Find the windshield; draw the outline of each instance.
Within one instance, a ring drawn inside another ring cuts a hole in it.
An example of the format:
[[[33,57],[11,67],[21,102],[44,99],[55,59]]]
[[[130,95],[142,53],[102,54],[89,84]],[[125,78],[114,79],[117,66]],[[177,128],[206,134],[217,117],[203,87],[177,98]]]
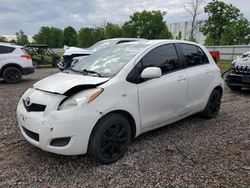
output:
[[[88,49],[94,52],[104,49],[113,45],[114,41],[112,40],[103,40],[105,41],[100,41],[96,43],[90,47]]]
[[[144,44],[133,44],[129,43],[131,44],[126,44],[113,46],[109,48],[95,53],[81,60],[77,63],[71,68],[74,71],[79,71],[88,70],[97,72],[103,76],[106,77],[112,77],[119,73],[119,72],[124,66],[130,62],[133,57],[134,57],[148,45]]]

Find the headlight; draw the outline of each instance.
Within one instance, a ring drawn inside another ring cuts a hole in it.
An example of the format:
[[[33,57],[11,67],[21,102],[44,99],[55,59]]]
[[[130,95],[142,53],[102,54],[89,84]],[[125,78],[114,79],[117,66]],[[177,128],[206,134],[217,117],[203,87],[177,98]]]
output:
[[[58,110],[66,110],[79,106],[90,103],[96,98],[103,92],[103,89],[101,88],[96,88],[94,89],[90,89],[82,91],[68,98],[60,104]]]

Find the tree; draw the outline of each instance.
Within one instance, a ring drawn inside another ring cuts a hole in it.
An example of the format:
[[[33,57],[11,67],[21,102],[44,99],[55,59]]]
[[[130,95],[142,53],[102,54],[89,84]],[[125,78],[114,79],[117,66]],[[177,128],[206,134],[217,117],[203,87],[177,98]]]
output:
[[[27,35],[25,35],[25,34],[21,29],[20,31],[16,33],[16,39],[17,37],[16,42],[18,45],[25,45],[29,43]]]
[[[136,12],[132,15],[130,16],[130,20],[124,23],[122,27],[124,37],[137,37],[149,39],[166,38],[171,38],[172,36],[167,27],[165,21],[164,23],[164,18],[165,12],[157,11],[147,11],[145,10],[141,12]]]
[[[209,45],[232,44],[243,44],[247,42],[249,33],[249,24],[247,20],[243,17],[243,14],[241,14],[239,9],[235,7],[231,4],[227,4],[222,1],[216,0],[211,1],[213,2],[208,3],[208,4],[205,8],[205,13],[208,13],[208,19],[202,27],[201,30],[202,33],[207,36],[205,43],[205,44]]]
[[[96,42],[95,39],[95,30],[92,28],[81,28],[79,32],[78,33],[78,46],[84,48],[88,47],[92,45]]]
[[[51,47],[54,48],[58,48],[63,46],[63,31],[61,29],[53,27],[41,27],[41,28],[38,33],[39,34],[34,35],[33,38],[36,43],[42,44],[46,44]]]
[[[16,40],[12,39],[8,42],[12,43],[16,43]]]
[[[101,27],[98,27],[94,29],[94,35],[93,33],[94,37],[93,35],[94,41],[94,43],[98,42],[98,41],[106,39],[105,38],[105,29]]]
[[[176,38],[177,40],[181,40],[182,38],[182,32],[180,30],[177,37],[176,35]]]
[[[7,42],[7,41],[6,37],[2,36],[0,36],[0,42]]]
[[[107,24],[105,27],[105,38],[107,39],[111,38],[115,38],[122,37],[122,30],[120,26],[116,24],[108,23]]]
[[[196,21],[198,15],[202,13],[202,10],[201,12],[200,8],[204,0],[190,0],[187,2],[186,3],[184,7],[189,13],[192,17],[191,25],[190,38],[191,40],[195,40],[194,36],[194,32],[197,27],[198,23]]]
[[[220,44],[223,45],[227,45],[244,44],[249,44],[250,38],[250,34],[249,21],[245,18],[243,17],[238,20],[233,22],[230,24],[225,28],[225,32],[222,38],[221,37]]]
[[[71,46],[76,46],[77,44],[77,33],[75,29],[73,27],[69,26],[65,28],[64,27],[63,36],[63,41],[64,45]]]

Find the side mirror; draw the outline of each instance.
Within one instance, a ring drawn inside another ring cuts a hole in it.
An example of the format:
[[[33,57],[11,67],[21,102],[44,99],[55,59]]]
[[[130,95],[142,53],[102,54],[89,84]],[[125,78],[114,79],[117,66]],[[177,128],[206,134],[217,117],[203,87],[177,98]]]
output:
[[[147,79],[158,78],[162,76],[162,72],[160,68],[156,67],[148,67],[144,69],[141,74],[141,78]]]

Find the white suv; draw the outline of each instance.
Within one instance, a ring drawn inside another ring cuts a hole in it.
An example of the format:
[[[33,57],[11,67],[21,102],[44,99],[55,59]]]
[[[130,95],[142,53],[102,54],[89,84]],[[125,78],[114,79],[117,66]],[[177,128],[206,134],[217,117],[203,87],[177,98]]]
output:
[[[22,48],[24,48],[22,46],[14,45],[7,43],[0,43],[0,78],[3,78],[4,81],[8,83],[17,83],[21,81],[22,79],[22,75],[26,75],[34,72],[31,56],[26,53]]]
[[[65,155],[75,155],[88,153],[97,161],[103,164],[108,164],[116,161],[122,156],[133,139],[139,135],[146,132],[177,121],[193,114],[200,113],[207,118],[215,118],[219,112],[224,85],[220,70],[205,47],[201,45],[185,41],[165,40],[146,41],[126,43],[108,48],[91,55],[80,61],[68,70],[48,77],[36,83],[33,88],[28,89],[20,99],[17,109],[17,120],[23,136],[32,144],[44,150]]]

